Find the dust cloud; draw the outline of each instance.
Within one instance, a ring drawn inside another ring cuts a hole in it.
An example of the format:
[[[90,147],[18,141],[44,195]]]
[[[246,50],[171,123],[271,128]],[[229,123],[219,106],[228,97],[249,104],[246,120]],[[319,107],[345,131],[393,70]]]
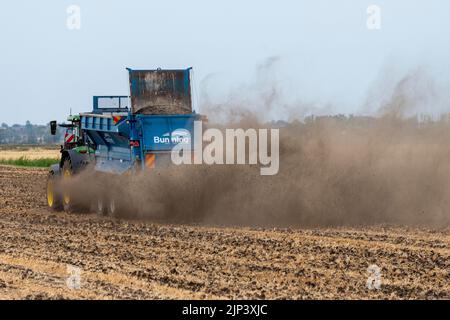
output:
[[[381,224],[435,227],[448,227],[450,223],[450,123],[445,115],[432,119],[427,117],[407,116],[408,106],[417,106],[417,99],[431,103],[429,97],[434,93],[422,72],[412,72],[398,82],[387,99],[383,100],[375,116],[343,116],[298,117],[305,106],[282,104],[281,112],[295,111],[294,120],[271,122],[262,122],[260,114],[249,108],[243,107],[234,99],[230,105],[223,105],[203,109],[207,115],[212,114],[214,119],[222,119],[219,124],[209,123],[209,127],[232,128],[280,128],[280,169],[278,174],[273,176],[260,176],[259,165],[191,165],[158,169],[121,178],[121,185],[113,187],[122,200],[125,216],[179,223],[199,223],[225,225],[293,227],[321,227],[375,225]],[[281,101],[276,88],[261,97],[261,110],[273,108],[274,101]]]
[[[340,226],[381,224],[439,226],[448,226],[450,203],[450,143],[446,134],[450,129],[447,122],[436,122],[419,125],[416,121],[390,118],[330,118],[319,119],[306,123],[292,123],[280,128],[280,172],[274,176],[259,176],[259,166],[239,165],[195,165],[162,169],[129,177],[124,188],[130,214],[140,212],[140,217],[166,220],[172,222],[193,222],[226,225],[269,226]]]

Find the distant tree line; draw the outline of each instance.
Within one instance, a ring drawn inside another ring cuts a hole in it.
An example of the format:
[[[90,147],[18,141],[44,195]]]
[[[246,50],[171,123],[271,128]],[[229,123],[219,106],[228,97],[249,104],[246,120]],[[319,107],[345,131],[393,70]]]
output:
[[[15,124],[11,126],[7,125],[6,123],[2,123],[0,127],[0,144],[35,144],[39,145],[58,144],[63,140],[63,136],[64,132],[59,127],[55,136],[50,135],[50,125],[38,125],[32,124],[28,120],[25,125]]]

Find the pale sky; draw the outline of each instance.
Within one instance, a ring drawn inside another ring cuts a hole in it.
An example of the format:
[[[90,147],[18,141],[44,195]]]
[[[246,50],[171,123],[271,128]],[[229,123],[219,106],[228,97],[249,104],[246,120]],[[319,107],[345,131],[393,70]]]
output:
[[[215,103],[220,103],[246,88],[266,77],[265,82],[275,81],[289,100],[298,100],[321,104],[332,104],[332,112],[359,113],[369,91],[381,81],[394,82],[411,69],[424,67],[443,89],[450,81],[450,2],[445,0],[330,0],[326,1],[308,0],[277,1],[251,0],[220,0],[162,1],[62,0],[26,1],[2,1],[0,12],[0,36],[2,43],[0,54],[0,87],[2,99],[0,123],[23,123],[27,120],[43,124],[53,119],[64,120],[71,108],[74,113],[91,110],[91,95],[128,94],[126,67],[138,69],[193,67],[199,104],[206,95]],[[366,25],[368,5],[377,4],[381,9],[381,30],[369,30]],[[81,30],[69,30],[66,25],[68,6],[75,4],[81,8]],[[272,58],[277,56],[275,69],[264,75],[257,72]]]

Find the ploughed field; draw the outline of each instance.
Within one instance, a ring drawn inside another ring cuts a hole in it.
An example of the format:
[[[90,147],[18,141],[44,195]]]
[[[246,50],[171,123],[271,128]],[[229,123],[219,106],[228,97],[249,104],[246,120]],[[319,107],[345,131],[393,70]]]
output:
[[[407,299],[450,299],[450,233],[448,229],[440,230],[382,227],[374,227],[294,230],[288,229],[259,229],[167,224],[120,220],[89,214],[71,214],[48,212],[45,200],[46,170],[0,166],[0,299],[88,299],[92,298],[101,299],[228,299],[232,298],[303,299],[333,298],[342,299],[368,298]],[[370,264],[380,267],[379,289],[367,289],[366,282],[370,276],[377,277],[368,271]],[[68,265],[80,268],[80,286],[67,287]]]

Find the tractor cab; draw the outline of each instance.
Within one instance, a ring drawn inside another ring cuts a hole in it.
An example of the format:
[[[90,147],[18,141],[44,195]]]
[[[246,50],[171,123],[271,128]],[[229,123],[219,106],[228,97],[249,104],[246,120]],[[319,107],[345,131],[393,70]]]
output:
[[[68,119],[69,123],[58,124],[60,127],[65,128],[64,143],[63,148],[68,150],[84,145],[84,140],[81,133],[81,124],[79,114],[74,116],[69,116]]]

